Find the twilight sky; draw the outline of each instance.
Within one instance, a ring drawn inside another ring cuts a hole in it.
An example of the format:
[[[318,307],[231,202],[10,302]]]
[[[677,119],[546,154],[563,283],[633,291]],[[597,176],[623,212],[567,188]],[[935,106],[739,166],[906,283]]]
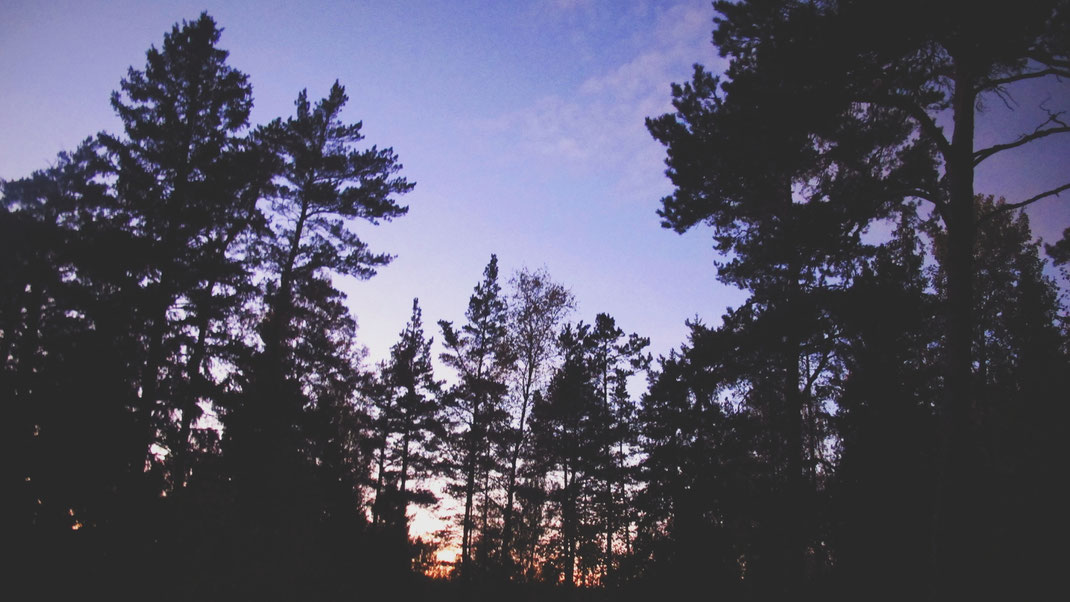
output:
[[[0,17],[0,179],[19,178],[50,164],[56,153],[101,130],[122,131],[107,101],[130,65],[142,70],[149,45],[159,46],[173,24],[207,10],[224,30],[219,46],[231,52],[229,64],[249,75],[254,89],[253,124],[291,115],[298,91],[308,87],[310,100],[321,98],[337,78],[351,96],[343,119],[363,122],[366,143],[393,147],[416,189],[400,199],[411,212],[393,223],[358,229],[374,250],[397,254],[395,262],[369,281],[343,283],[372,359],[385,357],[408,317],[413,297],[420,297],[427,332],[438,336],[437,319],[462,321],[467,300],[492,252],[498,255],[504,280],[518,267],[544,268],[574,292],[580,307],[574,317],[591,321],[597,312],[608,312],[622,328],[651,337],[654,354],[665,353],[686,339],[685,319],[697,316],[716,325],[726,305],[739,305],[745,295],[716,282],[709,232],[698,230],[681,237],[660,228],[655,211],[671,187],[663,175],[664,149],[647,134],[642,119],[670,110],[670,82],[686,80],[695,61],[717,71],[720,64],[709,41],[714,13],[708,0],[636,1],[597,0],[272,2],[268,1],[188,2],[3,0]],[[1013,202],[1066,181],[1070,175],[1070,136],[1056,136],[982,166],[977,192],[1004,194]],[[994,101],[978,131],[978,146],[1009,140],[1039,124],[1033,107],[1070,108],[1069,88],[1047,85],[1020,91],[1014,111]],[[1034,209],[1034,230],[1050,242],[1070,223],[1070,194]]]

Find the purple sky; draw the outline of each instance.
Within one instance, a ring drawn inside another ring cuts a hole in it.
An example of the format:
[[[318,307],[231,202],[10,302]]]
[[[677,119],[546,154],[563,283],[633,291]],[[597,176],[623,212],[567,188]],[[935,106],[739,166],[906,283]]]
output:
[[[499,256],[503,279],[518,267],[544,268],[573,291],[580,305],[574,317],[590,321],[598,311],[612,314],[623,329],[650,336],[654,353],[666,353],[686,339],[685,319],[697,316],[716,325],[726,305],[738,305],[745,296],[716,282],[709,233],[700,229],[681,237],[661,228],[655,213],[660,197],[672,190],[663,175],[663,148],[647,134],[642,119],[670,110],[669,83],[686,80],[695,61],[716,71],[719,64],[710,41],[713,13],[708,1],[529,0],[512,2],[177,2],[5,0],[0,10],[0,178],[17,178],[50,164],[56,153],[101,130],[121,131],[107,100],[130,65],[143,69],[145,50],[161,41],[174,23],[208,11],[224,29],[220,46],[230,51],[230,64],[250,75],[254,91],[253,124],[291,115],[297,92],[307,87],[311,99],[321,98],[338,78],[351,96],[343,117],[348,121],[363,120],[367,143],[393,147],[417,189],[401,199],[411,213],[394,223],[360,229],[374,250],[395,253],[398,259],[370,281],[342,283],[372,359],[384,358],[408,317],[413,296],[421,297],[427,332],[437,334],[437,319],[462,321],[468,298],[492,252]],[[1047,140],[983,164],[976,189],[1020,199],[1068,180],[1070,173],[1070,135]],[[1035,107],[1045,97],[1049,108],[1070,108],[1068,85],[1019,92],[1015,112],[993,100],[979,130],[978,146],[1009,139],[1037,125]],[[1034,230],[1051,241],[1070,223],[1070,195],[1046,201],[1034,211]]]

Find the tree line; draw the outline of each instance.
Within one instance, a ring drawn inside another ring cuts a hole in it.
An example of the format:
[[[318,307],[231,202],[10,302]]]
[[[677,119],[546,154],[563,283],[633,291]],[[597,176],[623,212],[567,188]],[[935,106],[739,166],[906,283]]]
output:
[[[667,174],[674,186],[659,212],[666,227],[682,232],[704,223],[714,236],[719,279],[751,293],[715,325],[691,322],[689,339],[667,356],[652,358],[648,338],[625,332],[607,313],[577,322],[572,292],[544,270],[523,269],[503,278],[493,255],[475,286],[461,324],[442,321],[427,331],[418,299],[387,360],[368,367],[336,277],[370,278],[393,258],[364,244],[356,230],[405,216],[399,199],[412,188],[393,149],[362,146],[361,124],[340,119],[348,97],[339,82],[318,102],[299,93],[293,115],[253,127],[251,86],[218,46],[221,30],[207,14],[175,26],[110,98],[124,132],[96,135],[27,178],[1,183],[0,393],[5,402],[7,533],[21,582],[44,595],[90,590],[175,599],[357,597],[378,591],[404,597],[490,597],[524,589],[542,597],[695,595],[728,599],[1017,597],[1055,582],[1059,574],[1070,355],[1066,306],[1022,209],[1070,186],[1009,200],[974,193],[974,170],[983,160],[1069,130],[1059,111],[1018,139],[976,150],[973,136],[983,103],[1022,81],[1070,76],[1070,5],[1055,0],[1025,6],[754,0],[716,3],[714,42],[729,66],[721,77],[696,66],[692,81],[672,88],[674,112],[647,120],[651,135],[667,147]],[[410,518],[420,506],[451,521],[450,534],[410,534]],[[1045,249],[1057,267],[1070,261],[1070,236]],[[440,546],[455,548],[457,560],[442,570]]]

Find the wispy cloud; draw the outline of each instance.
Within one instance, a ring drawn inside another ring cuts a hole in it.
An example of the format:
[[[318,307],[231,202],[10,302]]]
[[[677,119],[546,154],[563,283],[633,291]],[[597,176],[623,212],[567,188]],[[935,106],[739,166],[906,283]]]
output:
[[[552,8],[563,11],[572,11],[584,7],[588,7],[593,4],[593,0],[548,0],[547,2]]]
[[[719,67],[711,62],[716,58],[709,43],[712,14],[708,4],[688,2],[674,6],[661,13],[640,44],[642,50],[608,71],[590,76],[571,93],[542,97],[523,109],[497,117],[486,124],[491,131],[509,135],[515,152],[567,169],[596,170],[616,180],[618,188],[647,192],[665,185],[660,171],[664,150],[649,136],[644,124],[645,117],[659,115],[671,110],[669,84],[689,78],[692,63],[704,61],[711,70]]]

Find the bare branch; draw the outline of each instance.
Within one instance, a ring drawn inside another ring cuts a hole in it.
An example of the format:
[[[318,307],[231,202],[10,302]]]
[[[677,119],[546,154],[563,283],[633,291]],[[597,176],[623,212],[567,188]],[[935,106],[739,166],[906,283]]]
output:
[[[1051,135],[1070,132],[1070,126],[1062,118],[1063,112],[1053,112],[1049,111],[1047,120],[1041,124],[1030,134],[1023,135],[1019,139],[1009,143],[995,145],[985,149],[975,151],[973,155],[973,162],[974,166],[997,153],[1022,146],[1028,143]],[[1044,128],[1051,124],[1056,124],[1057,127]]]
[[[974,164],[975,166],[996,153],[1018,147],[1028,143],[1051,135],[1070,132],[1070,126],[1063,126],[1039,131],[1023,136],[1014,142],[1005,144],[997,145],[978,151],[974,152]]]
[[[1005,77],[983,81],[975,88],[975,93],[979,93],[988,90],[996,89],[1011,83],[1053,75],[1059,77],[1066,77],[1070,78],[1070,68],[1065,68],[1049,67],[1049,68],[1031,72],[1021,73]]]
[[[1003,86],[997,86],[992,89],[992,91],[1003,103],[1008,110],[1015,110],[1015,108],[1018,104],[1011,95]]]
[[[980,217],[979,221],[982,222],[987,220],[1000,213],[1024,207],[1048,197],[1054,196],[1058,197],[1063,192],[1070,189],[1070,182],[1039,194],[1020,202],[1005,204]]]

